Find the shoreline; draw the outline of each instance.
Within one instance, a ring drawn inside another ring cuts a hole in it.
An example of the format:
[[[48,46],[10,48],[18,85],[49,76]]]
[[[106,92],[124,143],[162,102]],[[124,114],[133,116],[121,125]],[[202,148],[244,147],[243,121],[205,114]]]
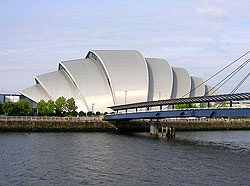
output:
[[[0,132],[106,132],[115,131],[116,127],[111,124],[111,123],[103,121],[55,121],[28,120],[24,121],[16,120],[0,120]]]
[[[150,121],[144,121],[140,120],[136,121],[119,121],[115,122],[101,121],[69,121],[33,120],[27,120],[23,121],[17,120],[0,120],[0,132],[149,132],[150,125]],[[171,126],[175,127],[177,132],[180,131],[215,131],[238,130],[250,130],[250,121],[228,121],[230,122],[222,121],[195,121],[177,120],[175,121],[163,121],[159,122],[159,132],[161,129],[161,127],[167,127]]]

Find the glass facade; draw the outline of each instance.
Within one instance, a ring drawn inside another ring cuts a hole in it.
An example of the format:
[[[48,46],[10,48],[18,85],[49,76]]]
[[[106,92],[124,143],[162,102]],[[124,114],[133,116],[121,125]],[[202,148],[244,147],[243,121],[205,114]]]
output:
[[[9,102],[8,101],[12,102],[16,102],[20,100],[20,96],[16,95],[6,95],[5,98],[5,102]]]
[[[12,102],[16,102],[20,100],[20,95],[10,95],[8,94],[4,95],[6,94],[1,94],[0,97],[0,103],[8,102],[8,101]]]
[[[4,95],[0,95],[0,103],[4,103]]]

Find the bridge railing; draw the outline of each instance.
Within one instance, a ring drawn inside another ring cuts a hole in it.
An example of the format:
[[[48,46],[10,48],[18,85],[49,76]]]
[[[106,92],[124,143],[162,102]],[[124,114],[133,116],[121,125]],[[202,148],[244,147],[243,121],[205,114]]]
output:
[[[102,121],[103,117],[104,116],[100,116],[82,117],[63,117],[39,116],[0,116],[0,120],[4,120],[19,121],[38,120],[43,121]]]
[[[117,113],[116,111],[114,114],[120,114],[133,113],[153,112],[162,111],[178,111],[195,110],[205,110],[222,109],[237,109],[250,108],[250,107],[217,107],[219,108],[215,107],[210,107],[208,108],[183,108],[177,109],[165,108],[161,110],[159,109],[150,109],[148,110],[144,108],[142,109],[143,110],[139,109],[137,111],[134,109],[128,109],[127,112],[124,110],[121,111]],[[109,115],[113,115],[113,114],[109,114]],[[154,108],[156,108],[155,106]]]
[[[192,117],[194,118],[167,118],[159,120],[161,121],[217,121],[226,122],[229,121],[223,118],[207,118],[199,117],[201,118],[196,118]],[[242,119],[244,118],[241,118],[237,119],[230,119],[230,121],[250,121],[250,119],[246,118]],[[151,121],[150,119],[133,119],[136,120]]]
[[[169,119],[164,119],[167,121],[229,121],[223,118],[171,118]],[[250,119],[246,118],[244,119],[240,118],[238,119],[230,119],[230,121],[250,121]]]

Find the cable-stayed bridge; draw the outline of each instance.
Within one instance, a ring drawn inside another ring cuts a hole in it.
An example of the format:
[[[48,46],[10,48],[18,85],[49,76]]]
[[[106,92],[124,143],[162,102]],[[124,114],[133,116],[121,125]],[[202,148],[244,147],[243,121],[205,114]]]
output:
[[[208,96],[187,98],[171,99],[155,101],[134,103],[130,104],[119,105],[115,106],[109,107],[116,112],[116,114],[110,115],[106,115],[104,119],[109,121],[114,120],[119,120],[142,119],[154,119],[186,117],[250,117],[250,108],[232,108],[232,101],[243,101],[250,100],[250,93],[239,93],[237,94],[228,94],[212,96]],[[210,102],[229,102],[231,107],[225,108],[220,108],[222,107],[214,108],[209,108]],[[202,103],[206,104],[207,102],[208,108],[191,108],[191,105],[195,103]],[[174,105],[178,105],[180,104],[189,104],[190,108],[174,109]],[[162,109],[165,105],[167,109]],[[145,111],[140,111],[139,109],[143,109]],[[122,111],[125,113],[118,113]],[[158,110],[154,109],[158,107]]]
[[[222,118],[231,117],[250,117],[250,108],[233,108],[231,104],[235,101],[245,101],[250,100],[250,92],[242,93],[235,93],[247,79],[250,75],[249,71],[244,78],[234,87],[230,94],[214,95],[212,94],[223,86],[239,72],[250,62],[250,58],[247,59],[231,72],[219,81],[210,91],[210,96],[204,96],[184,98],[187,95],[228,68],[244,57],[248,55],[250,51],[249,51],[244,54],[220,70],[210,77],[205,81],[192,89],[180,98],[152,101],[133,103],[121,105],[117,105],[109,107],[107,107],[111,109],[116,113],[104,116],[104,120],[111,121],[125,120],[140,119],[155,119],[157,120],[165,118],[174,118],[197,117],[204,117],[213,118],[224,117]],[[208,106],[205,108],[191,108],[193,104],[203,104]],[[176,105],[180,105],[185,104],[189,105],[189,108],[178,109],[174,109]],[[158,125],[152,122],[150,128],[154,130],[158,129]],[[220,107],[226,102],[229,103],[229,107],[225,108]],[[210,103],[216,103],[217,107],[210,108]]]

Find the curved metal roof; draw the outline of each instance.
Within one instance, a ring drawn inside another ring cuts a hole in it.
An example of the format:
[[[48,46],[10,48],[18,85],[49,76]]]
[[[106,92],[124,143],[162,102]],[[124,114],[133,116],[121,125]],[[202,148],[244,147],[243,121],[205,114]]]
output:
[[[131,104],[140,102],[147,104],[154,100],[163,99],[174,99],[182,97],[189,92],[191,88],[202,82],[202,78],[192,77],[190,79],[189,73],[183,68],[172,67],[163,59],[149,58],[145,59],[137,50],[94,50],[88,52],[85,59],[72,60],[59,63],[58,71],[53,72],[37,76],[35,79],[38,84],[20,92],[36,102],[42,99],[50,99],[55,100],[60,96],[67,98],[74,97],[78,110],[89,111],[94,107],[94,111],[100,110],[101,112],[108,111],[107,106],[112,105],[131,103]],[[204,92],[204,86],[196,89],[191,96],[201,96]],[[205,86],[206,93],[213,87]],[[188,98],[189,94],[184,97]]]
[[[50,98],[48,94],[46,92],[42,87],[40,84],[35,84],[37,85],[34,85],[30,87],[20,91],[21,94],[27,97],[37,103],[38,102],[42,99],[46,101],[48,101]]]
[[[149,97],[148,99],[149,101],[162,99],[170,99],[171,97],[173,82],[173,74],[172,69],[167,61],[163,59],[150,58],[146,58],[146,61],[148,65],[149,77]]]
[[[92,105],[94,105],[93,107],[94,111],[109,111],[111,110],[107,108],[107,105],[114,105],[113,101],[111,91],[108,85],[107,79],[105,78],[105,74],[103,73],[101,68],[97,64],[96,60],[92,59],[78,59],[80,60],[76,60],[61,62],[60,65],[69,73],[77,87],[85,102],[87,106],[87,111],[92,111]]]
[[[63,96],[67,99],[73,97],[75,101],[77,106],[79,107],[78,110],[86,110],[85,104],[83,103],[79,94],[76,88],[71,80],[63,69],[45,74],[40,75],[35,78],[37,82],[39,82],[47,92],[50,97],[55,101],[58,97]]]
[[[192,91],[190,93],[190,97],[204,96],[205,94],[205,84],[203,82],[202,78],[191,76],[191,89]]]
[[[122,104],[126,102],[130,103],[138,101],[147,101],[148,93],[148,86],[149,86],[147,65],[145,60],[139,52],[135,50],[94,50],[89,52],[85,58],[97,58],[105,72],[106,77],[108,81],[114,100],[114,104]]]
[[[213,87],[214,86],[205,85],[205,95],[207,96],[218,95],[219,93],[218,89]]]
[[[188,72],[183,68],[176,67],[172,67],[173,73],[173,85],[171,99],[180,98],[184,96],[185,98],[189,97],[190,94],[189,93],[191,89],[191,79]]]

